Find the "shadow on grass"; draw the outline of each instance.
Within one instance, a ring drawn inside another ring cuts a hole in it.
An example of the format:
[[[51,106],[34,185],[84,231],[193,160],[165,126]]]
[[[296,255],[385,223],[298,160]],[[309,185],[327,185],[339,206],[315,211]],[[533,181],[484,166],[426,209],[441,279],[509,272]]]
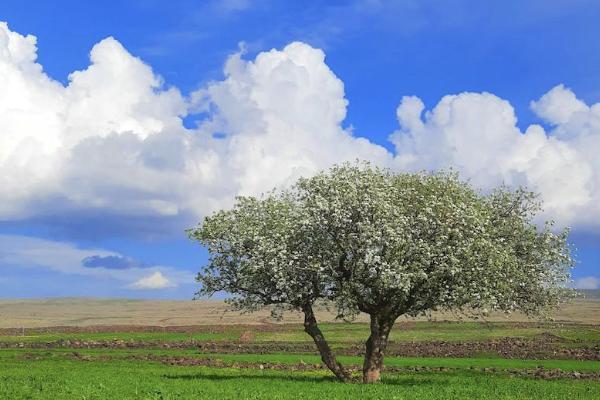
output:
[[[198,374],[166,375],[162,378],[176,380],[213,380],[218,381],[241,380],[254,380],[275,381],[298,382],[323,382],[334,383],[338,381],[335,378],[331,377],[321,377],[299,376],[290,375],[288,376],[273,376],[271,375],[267,376],[259,373],[253,374],[234,375],[204,374],[200,373]]]
[[[295,375],[282,376],[266,375],[259,373],[254,374],[232,375],[206,374],[199,373],[197,374],[167,375],[162,375],[163,378],[173,380],[201,380],[224,381],[241,380],[273,382],[273,381],[288,382],[317,383],[342,383],[333,377],[327,376],[320,377],[302,376],[293,376]],[[444,379],[436,379],[407,377],[405,378],[384,378],[380,384],[387,385],[409,386],[434,385],[442,386],[448,384],[450,380]],[[350,384],[363,384],[357,381]]]

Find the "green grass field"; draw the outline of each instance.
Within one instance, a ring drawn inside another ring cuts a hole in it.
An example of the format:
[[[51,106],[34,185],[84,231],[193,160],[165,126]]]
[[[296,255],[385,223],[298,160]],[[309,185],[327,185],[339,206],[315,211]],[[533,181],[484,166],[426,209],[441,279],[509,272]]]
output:
[[[0,399],[304,399],[588,399],[600,399],[600,338],[598,325],[458,322],[434,322],[418,321],[398,325],[391,335],[392,345],[408,348],[419,345],[438,347],[440,342],[467,348],[478,343],[502,343],[511,338],[520,346],[537,342],[534,355],[520,359],[509,341],[505,352],[487,352],[454,356],[387,356],[382,382],[374,385],[342,384],[332,379],[331,374],[320,366],[320,361],[301,325],[207,326],[136,329],[123,327],[73,330],[62,328],[21,331],[26,335],[0,335]],[[323,324],[323,330],[338,351],[342,363],[359,368],[363,358],[354,354],[369,333],[365,323],[345,324]],[[581,360],[571,353],[555,353],[561,349],[576,349],[582,348],[588,360]],[[542,375],[546,371],[558,371],[558,377]],[[535,359],[538,354],[545,359]]]
[[[515,360],[390,359],[388,365],[415,365],[456,367],[459,369],[445,372],[414,372],[386,373],[381,384],[367,386],[359,384],[341,384],[332,380],[327,371],[284,371],[243,368],[222,368],[171,366],[152,361],[145,361],[107,358],[82,361],[68,358],[66,352],[35,351],[24,358],[22,352],[4,350],[1,355],[0,398],[5,399],[301,399],[346,399],[351,398],[376,399],[595,399],[600,391],[600,381],[563,379],[549,380],[512,376],[500,372],[491,374],[467,369],[472,363],[503,368],[527,368],[533,364]],[[317,360],[309,356],[271,355],[218,355],[217,358],[228,358],[232,361],[294,362],[300,359],[312,362]],[[596,362],[580,366],[568,360],[561,362],[547,363],[548,367],[559,368],[583,367],[599,370]],[[108,354],[105,350],[87,353],[97,357]],[[344,358],[343,362],[354,362],[360,359]]]
[[[0,362],[39,361],[53,361],[60,362],[73,359],[75,354],[84,361],[129,360],[146,356],[169,357],[179,357],[218,360],[226,362],[249,363],[253,365],[258,363],[285,364],[294,365],[303,363],[310,364],[317,364],[321,363],[319,355],[299,353],[239,354],[200,353],[195,350],[119,349],[79,349],[74,352],[72,349],[32,350],[13,350],[0,351]],[[541,367],[552,369],[558,368],[564,371],[595,372],[600,372],[600,362],[596,361],[576,360],[531,360],[488,358],[454,358],[446,357],[442,358],[424,357],[387,357],[386,362],[386,367],[414,367],[419,366],[437,368],[442,367],[461,370],[491,368],[506,370],[511,369],[521,369]],[[356,356],[338,356],[339,361],[346,365],[353,365],[360,366],[362,362],[362,357]]]
[[[433,341],[473,341],[488,340],[508,337],[523,338],[533,338],[537,335],[549,333],[568,342],[600,342],[600,327],[592,325],[558,324],[520,324],[492,322],[488,323],[466,322],[424,322],[418,321],[407,326],[400,324],[394,328],[389,339],[398,342]],[[259,326],[229,326],[225,329],[199,326],[195,332],[128,332],[124,331],[104,332],[61,333],[26,330],[25,334],[0,336],[0,342],[17,342],[40,343],[64,340],[113,340],[170,342],[190,340],[205,341],[225,341],[236,340],[245,332],[252,332],[252,342],[311,342],[311,338],[305,334],[301,325],[289,324],[266,331]],[[320,326],[330,342],[337,343],[362,342],[368,336],[369,326],[364,323],[327,323]]]

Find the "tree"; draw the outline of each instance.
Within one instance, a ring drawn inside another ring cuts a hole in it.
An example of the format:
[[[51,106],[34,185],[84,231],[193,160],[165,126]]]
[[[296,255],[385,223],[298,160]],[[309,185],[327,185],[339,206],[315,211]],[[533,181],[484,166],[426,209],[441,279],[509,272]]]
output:
[[[302,178],[290,189],[273,192],[260,199],[248,197],[239,198],[233,209],[219,212],[205,219],[203,224],[189,231],[191,237],[206,245],[211,255],[209,265],[197,276],[202,285],[199,295],[210,295],[223,290],[233,295],[229,300],[237,309],[251,311],[274,304],[276,311],[291,309],[302,311],[305,316],[305,330],[315,341],[324,362],[340,380],[349,381],[351,376],[336,359],[318,326],[313,310],[316,303],[322,302],[334,307],[340,318],[351,318],[361,312],[370,316],[370,336],[366,342],[362,381],[369,383],[379,380],[390,332],[396,320],[403,315],[415,316],[437,310],[455,310],[471,315],[497,310],[508,312],[520,311],[536,316],[555,307],[565,298],[564,284],[569,278],[569,270],[573,263],[567,241],[567,230],[555,235],[549,222],[541,229],[533,221],[540,208],[536,196],[522,189],[512,191],[503,186],[488,195],[481,194],[453,173],[418,174],[398,174],[365,164],[357,165],[343,164],[309,178]]]
[[[284,310],[301,310],[305,315],[304,328],[313,339],[321,355],[322,360],[338,379],[345,381],[351,380],[349,372],[337,361],[317,323],[313,307],[315,302],[330,297],[328,293],[329,277],[322,266],[329,266],[331,260],[326,259],[327,254],[312,251],[323,247],[318,238],[306,230],[310,227],[295,198],[286,192],[274,193],[261,200],[250,197],[239,197],[233,209],[219,212],[205,219],[201,226],[189,231],[190,236],[198,240],[206,246],[210,254],[210,264],[197,276],[202,285],[198,295],[212,295],[217,292],[224,291],[235,295],[227,300],[236,310],[254,311],[264,306],[273,305],[276,318]]]

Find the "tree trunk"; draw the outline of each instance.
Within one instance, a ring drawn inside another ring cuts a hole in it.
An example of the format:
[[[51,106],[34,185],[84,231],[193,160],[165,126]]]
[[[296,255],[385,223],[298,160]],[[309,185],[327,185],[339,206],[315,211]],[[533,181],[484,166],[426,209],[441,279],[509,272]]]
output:
[[[388,342],[388,337],[391,329],[395,321],[391,319],[382,318],[375,315],[371,315],[370,329],[371,333],[366,343],[366,350],[363,368],[363,383],[373,383],[379,381],[383,364],[384,355]]]
[[[318,325],[311,305],[307,305],[302,308],[305,316],[304,325],[305,331],[312,337],[319,351],[322,360],[325,364],[341,382],[348,382],[352,380],[350,373],[337,360]]]

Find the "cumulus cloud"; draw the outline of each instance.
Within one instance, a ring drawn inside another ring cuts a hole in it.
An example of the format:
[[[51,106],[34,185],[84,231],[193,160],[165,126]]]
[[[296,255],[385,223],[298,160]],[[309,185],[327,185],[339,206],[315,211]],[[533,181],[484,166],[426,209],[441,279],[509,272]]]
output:
[[[586,276],[588,277],[583,277],[575,280],[573,286],[578,289],[600,289],[600,279],[596,277],[590,276]]]
[[[472,180],[476,185],[485,189],[504,183],[510,185],[524,185],[540,193],[543,199],[547,217],[557,219],[560,224],[595,225],[600,213],[597,205],[600,198],[600,166],[595,155],[600,148],[600,125],[592,126],[600,114],[595,114],[600,108],[600,104],[590,108],[576,98],[572,92],[561,85],[553,89],[532,105],[533,110],[553,125],[551,132],[546,132],[541,125],[532,125],[522,132],[516,125],[517,119],[513,108],[507,101],[489,93],[464,93],[446,96],[430,111],[426,111],[423,102],[415,97],[404,97],[397,110],[400,129],[391,136],[397,152],[395,161],[398,168],[404,170],[453,168]],[[579,129],[584,125],[588,126],[587,133]],[[584,144],[582,139],[585,135],[589,135]]]
[[[142,278],[130,285],[131,288],[144,290],[161,289],[177,286],[168,279],[159,271],[157,271],[150,275]]]
[[[531,102],[531,108],[538,116],[550,123],[556,125],[565,124],[569,122],[575,113],[584,113],[590,110],[585,103],[578,99],[572,91],[560,84],[542,96],[539,100]]]
[[[273,50],[259,54],[254,62],[241,59],[242,52],[231,56],[225,66],[225,80],[211,84],[205,89],[192,93],[192,103],[196,109],[210,112],[210,116],[198,127],[200,133],[224,132],[227,136],[216,144],[220,150],[225,184],[240,194],[254,194],[269,190],[275,185],[287,183],[302,175],[306,175],[337,162],[362,158],[385,162],[391,160],[391,155],[382,147],[374,144],[363,138],[354,137],[351,132],[340,127],[346,115],[347,101],[344,96],[344,85],[325,64],[325,53],[302,43],[292,43],[281,51]]]
[[[51,79],[36,62],[36,38],[9,31],[7,24],[0,24],[0,79],[4,86],[0,96],[0,182],[6,194],[0,206],[0,219],[48,218],[72,220],[69,216],[112,215],[148,220],[155,230],[164,229],[165,224],[158,224],[152,218],[176,220],[189,226],[211,210],[228,205],[236,194],[257,194],[333,163],[358,157],[379,159],[392,158],[383,148],[351,134],[340,126],[346,112],[343,84],[325,64],[323,52],[301,43],[294,43],[284,48],[260,54],[255,61],[244,61],[238,53],[227,61],[224,79],[184,98],[176,88],[167,88],[149,66],[130,54],[113,38],[105,39],[91,48],[89,68],[71,73],[67,87]],[[194,131],[183,127],[182,118],[191,109],[209,114]],[[225,138],[216,138],[214,132],[224,132]],[[104,217],[98,223],[113,220]]]
[[[161,172],[152,166],[152,151],[158,140],[145,142],[152,136],[167,132],[173,137],[182,132],[180,115],[185,112],[185,102],[176,89],[161,89],[162,83],[145,64],[131,55],[114,39],[108,38],[94,46],[90,54],[91,65],[85,70],[71,73],[67,88],[50,79],[36,62],[36,39],[31,36],[24,37],[9,30],[5,24],[0,24],[0,80],[3,86],[0,97],[0,182],[5,190],[0,208],[0,218],[7,219],[26,217],[34,213],[49,212],[57,204],[68,210],[79,208],[104,208],[108,204],[118,212],[154,212],[160,214],[173,212],[173,207],[165,196],[156,195],[155,186],[165,185],[171,168]],[[55,199],[54,204],[32,211],[40,200]],[[157,157],[167,158],[169,153]]]
[[[235,195],[255,195],[345,160],[365,159],[400,170],[454,168],[485,190],[498,184],[525,185],[542,194],[548,215],[562,223],[599,230],[600,224],[600,104],[587,105],[561,84],[530,105],[549,128],[533,124],[523,131],[517,128],[515,111],[509,102],[489,93],[467,93],[445,96],[429,111],[418,97],[404,97],[397,110],[399,129],[389,137],[396,149],[393,153],[343,127],[347,105],[343,83],[327,65],[323,51],[299,42],[258,54],[254,60],[246,60],[242,51],[229,57],[224,67],[224,78],[186,95],[165,84],[146,63],[129,53],[117,40],[108,37],[91,48],[89,68],[71,73],[66,86],[50,78],[36,62],[36,38],[11,31],[5,23],[0,23],[0,144],[0,184],[3,188],[0,220],[36,219],[60,226],[61,220],[82,224],[91,216],[100,216],[93,225],[111,224],[117,230],[134,227],[136,231],[151,232],[188,227],[211,211],[230,205]],[[197,127],[190,129],[183,126],[182,117],[198,115]]]

